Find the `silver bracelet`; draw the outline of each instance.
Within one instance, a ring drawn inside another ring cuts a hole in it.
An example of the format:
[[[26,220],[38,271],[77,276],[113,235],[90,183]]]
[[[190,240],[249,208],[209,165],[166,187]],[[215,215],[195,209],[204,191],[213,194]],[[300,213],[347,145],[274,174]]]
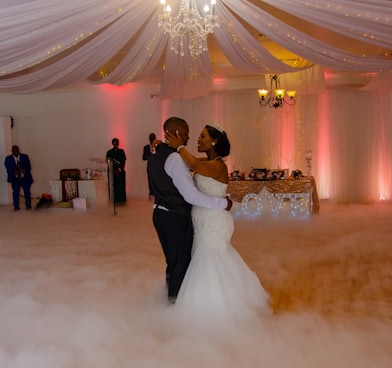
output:
[[[179,145],[181,146],[177,147],[177,150],[178,154],[181,148],[185,148],[185,146],[183,145]]]

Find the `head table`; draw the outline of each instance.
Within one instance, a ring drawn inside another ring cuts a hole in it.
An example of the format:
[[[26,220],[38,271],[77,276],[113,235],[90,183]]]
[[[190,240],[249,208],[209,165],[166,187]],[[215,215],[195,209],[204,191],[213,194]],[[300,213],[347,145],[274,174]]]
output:
[[[294,207],[295,201],[301,200],[306,202],[306,204],[309,208],[309,212],[318,213],[320,208],[318,195],[314,177],[302,177],[297,179],[287,178],[288,179],[266,180],[267,181],[259,180],[231,180],[228,185],[227,191],[230,195],[231,199],[236,202],[242,202],[255,195],[259,196],[263,190],[266,195],[270,204],[272,213],[276,215],[284,200],[291,200]]]

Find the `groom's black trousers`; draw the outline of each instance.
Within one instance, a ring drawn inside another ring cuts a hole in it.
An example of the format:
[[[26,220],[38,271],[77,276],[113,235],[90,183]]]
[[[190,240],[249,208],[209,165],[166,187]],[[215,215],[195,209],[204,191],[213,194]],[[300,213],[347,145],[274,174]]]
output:
[[[182,282],[191,259],[191,251],[193,239],[193,227],[190,214],[186,215],[175,213],[161,209],[155,208],[153,214],[153,223],[157,232],[166,260],[166,276],[168,288],[168,297],[176,297],[179,291]]]

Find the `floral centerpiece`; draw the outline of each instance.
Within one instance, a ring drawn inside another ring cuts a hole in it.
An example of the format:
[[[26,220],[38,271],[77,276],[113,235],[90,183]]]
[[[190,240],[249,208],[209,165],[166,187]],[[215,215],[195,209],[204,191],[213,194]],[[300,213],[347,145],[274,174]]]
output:
[[[263,168],[259,169],[255,168],[253,168],[247,177],[251,180],[260,180],[264,181],[271,180],[275,180],[284,179],[284,170],[278,169],[270,170],[272,169]]]
[[[232,180],[244,180],[245,178],[245,173],[241,173],[239,170],[235,170],[229,174],[229,179]]]
[[[303,174],[301,170],[297,169],[295,170],[293,170],[291,176],[295,179],[300,179],[298,178],[303,177]]]

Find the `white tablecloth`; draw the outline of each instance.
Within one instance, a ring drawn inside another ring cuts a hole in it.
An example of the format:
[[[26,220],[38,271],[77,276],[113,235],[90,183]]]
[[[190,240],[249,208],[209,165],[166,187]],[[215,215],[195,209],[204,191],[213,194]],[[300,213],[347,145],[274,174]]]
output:
[[[78,197],[86,199],[88,207],[98,206],[99,207],[106,206],[108,203],[108,183],[106,179],[100,179],[98,180],[81,180],[77,181],[78,187]],[[50,191],[54,202],[58,202],[62,201],[62,180],[55,180],[53,181],[49,181]]]

